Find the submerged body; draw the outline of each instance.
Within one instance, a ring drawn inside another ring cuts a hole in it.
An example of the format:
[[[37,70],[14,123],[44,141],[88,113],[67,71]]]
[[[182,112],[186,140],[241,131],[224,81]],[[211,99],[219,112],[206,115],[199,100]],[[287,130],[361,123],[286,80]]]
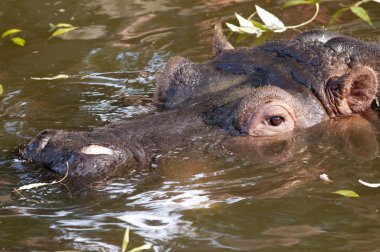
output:
[[[378,80],[380,46],[321,30],[307,32],[290,41],[274,41],[255,48],[233,49],[223,35],[221,29],[217,25],[213,44],[215,58],[208,63],[196,64],[180,57],[171,58],[166,66],[157,76],[157,85],[153,100],[162,111],[154,115],[141,119],[118,122],[90,132],[43,131],[23,150],[22,155],[24,159],[45,164],[56,172],[64,174],[68,163],[70,176],[75,177],[82,176],[100,178],[111,176],[119,171],[129,167],[146,166],[156,156],[182,146],[186,146],[201,142],[212,142],[223,147],[223,144],[240,135],[249,137],[250,144],[255,145],[293,136],[293,132],[310,127],[330,119],[360,113],[377,106]]]

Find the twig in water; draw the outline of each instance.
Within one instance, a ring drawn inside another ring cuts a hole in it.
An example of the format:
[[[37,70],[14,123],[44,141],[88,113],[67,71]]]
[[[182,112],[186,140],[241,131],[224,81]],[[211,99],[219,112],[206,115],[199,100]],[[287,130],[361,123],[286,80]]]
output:
[[[39,187],[51,185],[57,184],[63,182],[68,176],[69,169],[69,165],[67,161],[66,163],[67,169],[66,168],[66,173],[64,177],[58,181],[54,181],[49,183],[35,183],[27,185],[22,186],[16,189],[16,187],[14,190],[21,195],[22,194],[18,191],[25,190],[34,189]]]

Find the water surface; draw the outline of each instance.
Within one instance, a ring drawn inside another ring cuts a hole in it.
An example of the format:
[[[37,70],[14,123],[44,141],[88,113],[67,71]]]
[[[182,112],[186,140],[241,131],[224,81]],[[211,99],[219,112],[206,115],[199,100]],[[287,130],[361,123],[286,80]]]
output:
[[[96,184],[89,188],[58,185],[25,192],[20,196],[12,190],[19,185],[58,179],[47,170],[18,160],[17,150],[43,129],[86,130],[113,122],[155,113],[150,100],[154,89],[154,75],[171,56],[178,55],[200,62],[210,59],[213,27],[218,18],[231,16],[235,11],[247,17],[254,9],[253,1],[200,0],[196,1],[86,0],[79,1],[5,0],[0,3],[0,31],[12,28],[21,28],[28,45],[17,47],[3,40],[0,45],[0,82],[5,88],[0,100],[0,248],[6,250],[26,250],[49,251],[60,250],[119,251],[125,227],[131,227],[131,246],[152,242],[156,251],[379,251],[379,222],[380,190],[363,187],[357,180],[380,182],[379,130],[380,126],[375,117],[369,125],[361,119],[338,122],[347,125],[342,133],[330,131],[331,125],[322,125],[296,135],[292,141],[283,141],[269,146],[262,144],[260,159],[252,155],[257,152],[241,142],[229,155],[221,157],[207,148],[191,148],[175,149],[160,159],[159,168],[128,171],[125,177],[116,178],[106,185]],[[367,6],[375,27],[369,26],[348,13],[343,17],[342,24],[329,27],[342,33],[374,41],[380,38],[380,7],[374,3]],[[314,10],[312,6],[299,6],[287,11],[280,10],[280,3],[273,1],[258,1],[259,5],[275,13],[287,24],[295,24],[312,16]],[[81,28],[60,38],[49,38],[49,23],[55,24],[61,22],[70,23]],[[323,4],[318,20],[304,29],[318,28],[327,25],[329,17],[339,4],[331,2]],[[340,197],[331,193],[340,189],[355,190],[361,197],[353,199]],[[228,38],[235,46],[249,46],[259,42],[251,38],[239,42],[238,36],[233,35]],[[60,74],[70,75],[69,79],[55,80],[34,80],[30,77],[51,77]],[[274,35],[271,39],[291,38],[303,30]],[[143,102],[131,103],[124,95],[144,97]],[[327,173],[334,183],[325,183],[318,178],[320,173]]]

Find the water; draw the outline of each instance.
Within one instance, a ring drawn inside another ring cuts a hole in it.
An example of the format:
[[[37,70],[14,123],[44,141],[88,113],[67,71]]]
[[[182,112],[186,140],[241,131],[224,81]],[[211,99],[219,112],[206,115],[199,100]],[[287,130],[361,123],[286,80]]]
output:
[[[157,251],[379,251],[380,190],[364,187],[357,182],[358,178],[372,183],[380,181],[379,131],[380,125],[376,117],[370,125],[359,118],[322,125],[298,134],[290,141],[285,140],[269,146],[263,144],[260,149],[261,162],[251,155],[258,152],[242,142],[236,145],[228,156],[222,157],[203,150],[176,149],[160,160],[159,169],[133,170],[126,177],[116,178],[108,184],[95,184],[88,188],[72,185],[59,185],[23,192],[22,196],[14,192],[13,188],[25,184],[59,179],[43,168],[18,161],[17,150],[44,128],[75,130],[85,130],[112,122],[145,115],[155,112],[149,101],[154,89],[154,75],[172,55],[181,55],[199,63],[210,58],[213,27],[218,18],[230,16],[236,11],[247,17],[254,8],[252,1],[147,1],[133,0],[33,1],[7,0],[0,3],[0,31],[12,28],[21,28],[28,45],[22,48],[2,41],[0,47],[0,82],[4,87],[4,93],[0,98],[0,248],[6,250],[26,250],[49,251],[59,250],[118,251],[126,226],[131,227],[131,247],[151,242]],[[343,16],[344,25],[330,26],[342,33],[377,41],[380,33],[378,28],[372,28],[348,13]],[[279,15],[286,24],[295,24],[313,15],[313,6],[295,7],[290,11],[281,11],[277,2],[265,1],[257,4]],[[49,23],[68,22],[81,28],[60,38],[49,38]],[[317,21],[306,28],[325,26],[338,3],[324,3]],[[367,5],[375,27],[380,27],[380,7],[374,3]],[[340,189],[355,190],[362,197],[351,199],[330,193]],[[234,35],[229,38],[234,45],[248,46],[256,43],[252,37],[237,44],[238,37]],[[58,80],[32,80],[31,77],[51,77],[66,73],[70,78]],[[122,97],[126,93],[148,99],[133,104]],[[283,34],[275,34],[274,38],[291,38],[300,31],[290,31]],[[318,178],[320,173],[327,173],[334,183],[325,183]],[[334,123],[345,125],[340,132],[334,132]]]

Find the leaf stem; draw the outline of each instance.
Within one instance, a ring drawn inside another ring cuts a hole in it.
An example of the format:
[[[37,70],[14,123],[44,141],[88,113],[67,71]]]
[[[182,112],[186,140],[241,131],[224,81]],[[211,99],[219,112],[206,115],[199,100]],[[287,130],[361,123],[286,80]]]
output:
[[[66,172],[64,177],[60,180],[54,183],[55,184],[60,183],[65,180],[68,176],[69,170],[69,165],[67,161],[66,163]]]
[[[307,20],[307,21],[297,25],[292,26],[288,26],[285,28],[289,29],[293,29],[301,27],[306,25],[312,22],[317,16],[319,12],[319,3],[316,3],[315,5],[316,9],[315,13],[311,19]],[[364,1],[370,1],[368,0],[361,0]]]
[[[370,2],[372,0],[362,0],[358,2],[353,5],[355,7],[359,6],[360,5],[367,2]]]
[[[250,20],[258,13],[256,11],[252,13],[247,19]]]

